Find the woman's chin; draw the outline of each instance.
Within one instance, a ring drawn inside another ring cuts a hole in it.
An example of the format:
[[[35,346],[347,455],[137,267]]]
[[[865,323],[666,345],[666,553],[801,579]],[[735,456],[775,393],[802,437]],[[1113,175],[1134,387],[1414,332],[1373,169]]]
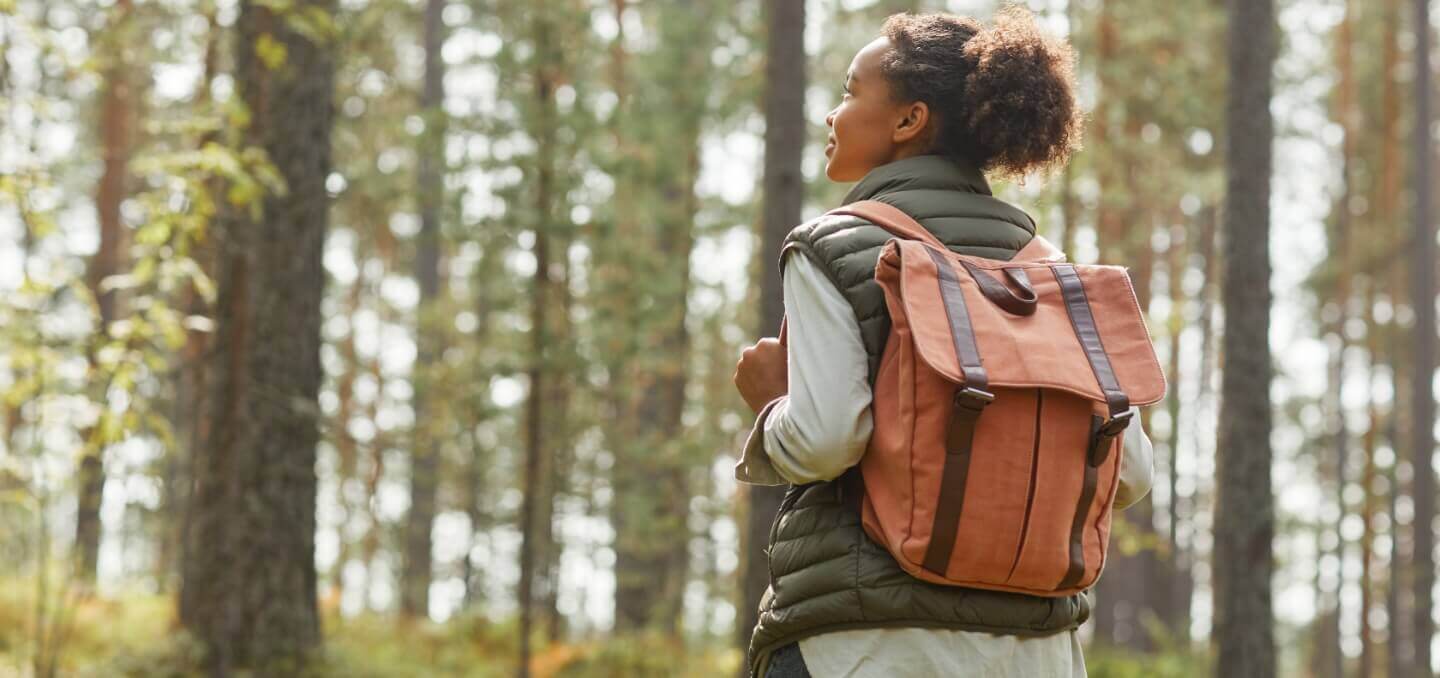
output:
[[[835,166],[834,162],[827,162],[825,169],[826,176],[830,181],[838,183],[847,183],[857,181],[860,177],[851,176],[853,173],[846,172],[840,167]]]

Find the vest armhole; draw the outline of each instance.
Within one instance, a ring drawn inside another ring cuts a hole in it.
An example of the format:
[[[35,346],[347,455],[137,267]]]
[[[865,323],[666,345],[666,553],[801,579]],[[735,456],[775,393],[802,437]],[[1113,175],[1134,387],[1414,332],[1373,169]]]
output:
[[[779,259],[779,266],[782,279],[784,275],[786,262],[790,254],[794,251],[806,256],[826,277],[833,286],[844,296],[847,288],[838,277],[828,264],[811,246],[808,242],[797,238],[798,239],[788,239],[782,246]]]
[[[785,262],[792,249],[808,258],[824,275],[846,301],[852,312],[853,318],[857,328],[861,328],[863,341],[863,319],[848,293],[848,288],[842,282],[832,268],[811,246],[809,242],[798,238],[788,239],[782,247],[780,258],[780,266],[781,276],[783,280]],[[885,341],[882,337],[882,346]],[[873,374],[871,380],[873,386]]]

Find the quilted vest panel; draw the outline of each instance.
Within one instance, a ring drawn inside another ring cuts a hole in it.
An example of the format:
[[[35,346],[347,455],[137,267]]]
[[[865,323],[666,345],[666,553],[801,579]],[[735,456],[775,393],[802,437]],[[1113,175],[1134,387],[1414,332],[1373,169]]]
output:
[[[1090,604],[1086,593],[1056,598],[937,585],[918,580],[903,571],[884,548],[867,538],[845,478],[790,488],[772,527],[769,550],[770,586],[762,599],[758,625],[753,631],[749,651],[751,672],[757,675],[774,648],[810,636],[835,630],[892,627],[926,627],[980,631],[1011,635],[1040,636],[1076,628],[1090,617]],[[938,156],[928,155],[903,159],[874,169],[846,195],[846,203],[873,198],[906,211],[955,252],[1004,260],[1013,257],[1035,234],[1035,223],[1023,210],[993,197],[988,184],[979,170]],[[872,279],[881,247],[892,235],[861,218],[848,215],[818,218],[792,229],[782,248],[781,267],[790,255],[809,256],[850,303],[860,327],[873,383],[890,325],[882,291]]]

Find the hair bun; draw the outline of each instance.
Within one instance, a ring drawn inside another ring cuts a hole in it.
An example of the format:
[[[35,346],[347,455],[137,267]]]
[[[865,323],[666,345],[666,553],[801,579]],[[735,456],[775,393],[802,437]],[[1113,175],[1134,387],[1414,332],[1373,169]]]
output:
[[[963,124],[977,150],[995,169],[1015,174],[1062,165],[1079,145],[1084,121],[1074,94],[1074,55],[1067,43],[1043,32],[1028,9],[1012,5],[995,14],[993,25],[986,26],[962,47],[974,66],[966,81],[966,94],[973,103]]]
[[[897,97],[927,102],[938,125],[936,152],[963,157],[983,169],[1014,176],[1063,165],[1080,143],[1084,121],[1074,94],[1074,55],[1068,44],[1041,31],[1032,13],[1021,6],[1009,6],[996,13],[991,24],[983,25],[971,18],[946,14],[896,14],[887,19],[883,32],[891,43],[892,51],[882,67]]]

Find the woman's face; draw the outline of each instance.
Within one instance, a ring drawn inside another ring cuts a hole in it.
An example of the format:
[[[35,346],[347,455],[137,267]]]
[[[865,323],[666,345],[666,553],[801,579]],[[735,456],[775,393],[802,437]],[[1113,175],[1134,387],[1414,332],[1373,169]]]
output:
[[[825,151],[827,159],[826,176],[836,182],[856,182],[872,169],[898,159],[919,153],[919,140],[928,120],[928,106],[922,102],[898,103],[892,100],[890,87],[881,72],[881,59],[890,48],[888,40],[882,36],[861,49],[853,59],[846,80],[845,92],[839,105],[826,116],[826,124],[831,129]]]

